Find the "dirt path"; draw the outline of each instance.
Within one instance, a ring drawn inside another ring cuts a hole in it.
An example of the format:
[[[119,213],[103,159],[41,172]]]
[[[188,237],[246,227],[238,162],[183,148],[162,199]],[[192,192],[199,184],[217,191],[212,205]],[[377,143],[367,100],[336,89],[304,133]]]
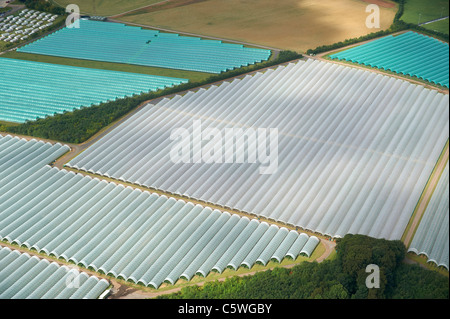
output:
[[[435,22],[442,21],[450,18],[448,17],[450,16],[445,16],[447,17],[444,17],[432,20],[425,22],[419,24],[419,26],[430,24]]]
[[[320,238],[321,241],[325,247],[326,250],[325,250],[324,254],[316,259],[317,262],[320,263],[327,259],[335,249],[336,245],[336,242]]]
[[[449,159],[449,144],[448,142],[433,172],[419,201],[418,207],[417,207],[411,224],[407,230],[406,235],[403,242],[408,249],[409,246],[422,217],[425,212],[433,194],[447,163]]]

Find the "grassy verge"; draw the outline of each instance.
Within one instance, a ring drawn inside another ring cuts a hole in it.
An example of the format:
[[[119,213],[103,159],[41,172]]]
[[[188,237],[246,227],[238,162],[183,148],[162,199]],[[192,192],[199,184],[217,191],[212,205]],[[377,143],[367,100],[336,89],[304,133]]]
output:
[[[0,126],[4,125],[7,126],[18,126],[21,124],[17,123],[2,121],[0,121]]]
[[[429,262],[428,263],[428,258],[424,255],[418,255],[412,252],[408,252],[406,257],[411,260],[416,262],[427,269],[430,270],[434,271],[438,273],[447,277],[448,279],[449,275],[449,271],[444,267],[438,267],[435,263]]]
[[[449,0],[406,0],[404,8],[404,12],[402,16],[402,20],[408,23],[417,24],[422,23],[436,19],[444,17],[449,15]],[[446,33],[448,34],[448,29]]]
[[[422,27],[428,30],[439,32],[447,34],[449,33],[449,20],[447,17],[447,19],[439,21],[424,25]]]
[[[418,228],[423,217],[423,214],[418,221],[416,227],[413,232],[408,242],[405,242],[408,234],[411,228],[421,203],[424,199],[426,194],[429,190],[431,186],[431,181],[434,175],[437,174],[437,169],[443,160],[445,152],[449,149],[449,144],[448,140],[428,180],[422,193],[411,217],[406,227],[401,239],[405,244],[406,247],[410,247],[410,245]],[[431,190],[432,194],[436,188],[438,183],[437,183],[432,187],[435,187]],[[440,179],[443,172],[443,170],[440,174],[438,181]],[[428,199],[429,202],[431,200],[432,196],[431,195]],[[425,204],[428,205],[428,202]]]
[[[139,66],[135,65],[114,63],[85,60],[58,57],[43,55],[18,52],[14,51],[15,52],[8,52],[2,55],[2,58],[8,58],[25,60],[30,61],[63,65],[96,69],[109,70],[143,74],[154,75],[178,78],[188,79],[195,82],[202,81],[211,76],[211,74],[206,73],[171,69],[152,67]]]

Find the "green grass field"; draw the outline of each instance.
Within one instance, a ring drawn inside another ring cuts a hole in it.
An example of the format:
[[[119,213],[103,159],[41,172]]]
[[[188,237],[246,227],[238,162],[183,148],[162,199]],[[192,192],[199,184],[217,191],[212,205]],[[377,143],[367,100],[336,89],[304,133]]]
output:
[[[16,126],[20,125],[19,123],[9,122],[4,121],[0,121],[0,126],[4,125],[11,126]],[[6,134],[5,132],[4,134]]]
[[[56,64],[88,68],[108,70],[127,72],[134,73],[154,75],[179,78],[188,79],[194,82],[203,80],[211,76],[213,74],[206,73],[169,69],[152,67],[148,67],[126,64],[120,64],[114,63],[85,60],[57,57],[42,55],[17,52],[9,52],[0,56],[3,58],[9,58],[25,60],[39,62]]]
[[[447,17],[447,19],[439,21],[424,25],[422,26],[425,28],[432,31],[435,31],[447,34],[449,34],[449,20]]]
[[[448,16],[449,14],[449,0],[407,0],[405,6],[405,10],[403,15],[402,20],[409,23],[417,24],[422,23],[443,17]]]
[[[70,4],[75,4],[79,6],[82,13],[93,15],[110,16],[115,15],[132,10],[156,3],[161,2],[161,0],[50,0],[54,3],[60,6],[65,7]]]

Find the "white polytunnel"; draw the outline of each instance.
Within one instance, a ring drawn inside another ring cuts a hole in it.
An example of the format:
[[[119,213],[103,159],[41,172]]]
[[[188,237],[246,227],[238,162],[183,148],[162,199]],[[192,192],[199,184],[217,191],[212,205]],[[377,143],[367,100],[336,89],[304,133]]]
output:
[[[278,247],[280,247],[283,241],[287,236],[289,232],[289,230],[285,228],[281,228],[280,231],[276,232],[273,237],[267,245],[266,245],[256,261],[256,262],[261,264],[265,266],[272,258],[274,254]]]
[[[351,234],[360,234],[393,240],[400,240],[429,177],[449,137],[449,95],[404,80],[357,68],[309,59],[249,75],[170,99],[166,98],[143,107],[104,137],[68,163],[69,167],[111,177],[155,189],[251,214],[335,238]],[[261,174],[264,162],[239,161],[238,156],[245,154],[244,159],[255,157],[256,142],[247,142],[243,148],[227,149],[224,140],[226,129],[240,130],[278,129],[278,148],[276,166],[272,174]],[[222,161],[211,163],[201,157],[208,148],[198,149],[195,137],[196,127],[202,132],[219,131],[223,136],[208,144],[222,155]],[[178,143],[169,137],[177,128],[189,133],[189,163],[181,163],[173,160],[170,153]],[[226,154],[234,156],[231,163],[224,161]]]
[[[268,245],[275,252],[284,241],[271,242],[273,238],[285,238],[287,230],[266,223],[181,200],[136,189],[48,166],[52,162],[70,149],[66,146],[0,136],[0,155],[9,154],[7,158],[0,157],[0,167],[7,167],[6,171],[0,171],[4,178],[0,179],[0,239],[16,243],[95,271],[156,288],[165,282],[174,283],[181,278],[189,280],[196,274],[206,276],[214,269],[221,272],[233,262],[238,269],[245,259],[247,267],[252,267]],[[88,285],[75,293],[55,287],[46,290],[39,287],[33,296],[44,297],[69,297],[90,298],[101,292],[101,285],[83,275],[79,279]],[[64,267],[50,275],[56,282],[63,280]],[[15,263],[8,263],[9,267],[1,270],[0,274],[15,268]]]
[[[308,257],[310,257],[320,241],[317,237],[313,236],[311,236],[300,252],[301,255],[305,255]]]
[[[446,165],[418,227],[408,251],[427,256],[429,262],[432,262],[439,266],[449,269],[449,164],[447,160]]]
[[[0,247],[0,299],[96,299],[110,286],[109,282],[104,279],[100,279],[74,269],[70,269],[65,266],[60,266],[56,263],[43,259],[5,247]]]
[[[283,256],[287,256],[288,251],[297,239],[298,238],[297,234],[298,233],[294,231],[290,231],[287,235],[283,241],[276,250],[271,258],[280,263],[283,258]]]
[[[303,233],[298,236],[295,241],[290,248],[289,247],[287,254],[286,252],[286,256],[288,256],[293,259],[294,259],[299,255],[301,251],[308,241],[309,240],[309,236]]]
[[[258,242],[247,255],[241,263],[241,265],[248,267],[246,268],[250,268],[256,263],[257,259],[261,257],[263,252],[264,252],[265,248],[267,248],[270,242],[273,238],[280,230],[277,226],[273,225],[272,225],[265,231],[263,235]]]

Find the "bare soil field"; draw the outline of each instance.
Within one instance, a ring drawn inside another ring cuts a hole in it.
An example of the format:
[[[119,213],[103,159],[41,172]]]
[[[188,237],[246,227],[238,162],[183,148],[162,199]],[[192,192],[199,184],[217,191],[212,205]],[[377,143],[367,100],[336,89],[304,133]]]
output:
[[[368,16],[366,9],[369,2],[381,4],[381,29],[387,29],[392,23],[398,7],[391,1],[378,0],[374,1],[352,0],[254,0],[203,0],[199,1],[187,0],[175,0],[130,12],[120,17],[121,21],[141,24],[156,27],[211,36],[257,44],[283,49],[288,49],[302,52],[320,45],[329,44],[377,31],[379,29],[368,29],[365,22]]]

